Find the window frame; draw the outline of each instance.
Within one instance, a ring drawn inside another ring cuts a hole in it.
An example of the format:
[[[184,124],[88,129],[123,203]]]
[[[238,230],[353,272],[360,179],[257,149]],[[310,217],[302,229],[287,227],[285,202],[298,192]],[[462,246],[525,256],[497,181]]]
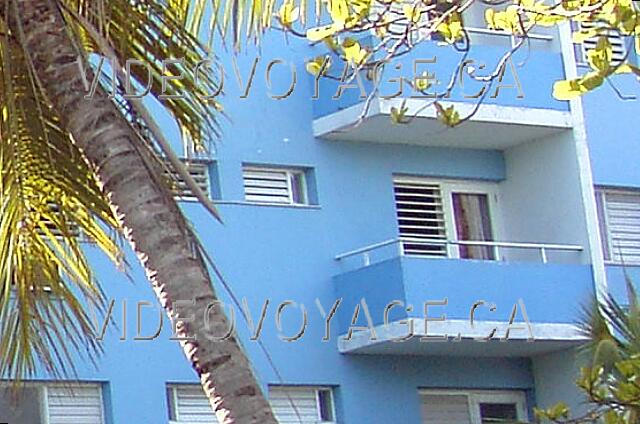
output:
[[[253,205],[291,206],[303,207],[311,205],[309,192],[308,171],[306,167],[285,166],[281,167],[270,165],[263,166],[258,164],[243,164],[242,169],[243,195],[246,202]],[[245,181],[245,171],[256,172],[263,172],[284,173],[286,176],[288,202],[250,200],[247,197],[247,191]],[[301,193],[302,201],[295,201],[292,180],[294,176],[300,177]]]
[[[199,383],[180,383],[170,382],[172,383],[166,383],[165,388],[170,391],[171,395],[171,404],[167,404],[168,422],[170,424],[198,424],[190,421],[180,421],[180,415],[178,407],[178,391],[177,389],[181,387],[196,388],[201,388],[203,397],[206,399],[206,395],[204,391]],[[172,420],[171,414],[172,410],[176,416]]]
[[[212,165],[216,162],[211,159],[198,158],[180,157],[179,160],[191,176],[191,167],[199,167],[203,170],[205,182],[205,187],[200,187],[208,199],[213,199],[212,172]],[[184,183],[181,176],[176,172],[168,158],[163,157],[164,164],[163,175],[168,178],[171,184],[175,184]],[[178,186],[170,189],[174,198],[179,202],[199,202],[195,195],[188,193],[189,189],[181,191],[182,187]]]
[[[510,390],[475,390],[453,389],[420,389],[419,394],[420,398],[427,395],[444,396],[466,396],[471,424],[482,424],[482,418],[480,414],[480,404],[485,403],[512,403],[516,405],[517,419],[519,421],[528,422],[528,417],[526,397],[524,391]],[[422,398],[420,400],[422,405]]]
[[[100,382],[63,382],[59,383],[43,382],[24,382],[24,388],[35,388],[38,396],[38,407],[40,411],[40,416],[42,420],[42,424],[49,424],[50,420],[49,399],[49,388],[59,386],[63,387],[66,383],[71,390],[76,387],[95,387],[98,389],[100,398],[100,408],[101,414],[100,419],[103,424],[107,424],[107,407],[104,396],[104,385]],[[1,381],[0,386],[3,388],[11,385],[5,381]]]
[[[502,235],[502,219],[499,208],[499,201],[500,195],[498,182],[471,180],[440,179],[431,177],[427,177],[398,175],[394,174],[392,181],[393,186],[395,187],[396,182],[431,184],[438,185],[441,195],[446,240],[458,240],[455,213],[453,205],[453,193],[466,194],[473,194],[486,195],[489,209],[489,221],[491,225],[492,235],[494,240],[500,240]],[[415,256],[438,257],[442,257],[452,259],[461,259],[459,246],[454,244],[447,244],[446,248],[447,256],[429,255],[417,255]],[[397,203],[394,196],[394,206],[396,213],[396,226],[398,237],[402,239],[398,223],[397,212]],[[500,259],[496,254],[494,260]]]
[[[639,200],[638,205],[640,205],[640,189],[614,187],[600,186],[594,186],[594,194],[596,198],[596,215],[598,226],[598,231],[601,237],[601,246],[603,254],[604,263],[607,265],[626,266],[640,266],[640,259],[628,261],[623,258],[620,260],[616,259],[615,248],[613,244],[613,239],[610,228],[610,220],[607,205],[607,195],[621,195],[636,196]],[[640,234],[638,238],[640,241]]]
[[[314,392],[316,402],[317,418],[316,424],[338,424],[335,403],[334,387],[330,386],[301,385],[268,385],[269,392],[272,389],[281,389],[285,390],[287,389],[302,390],[306,389],[315,391]],[[329,393],[330,403],[330,409],[333,421],[326,421],[322,420],[321,413],[322,410],[319,392],[324,391]],[[270,401],[270,397],[268,396],[268,401]]]

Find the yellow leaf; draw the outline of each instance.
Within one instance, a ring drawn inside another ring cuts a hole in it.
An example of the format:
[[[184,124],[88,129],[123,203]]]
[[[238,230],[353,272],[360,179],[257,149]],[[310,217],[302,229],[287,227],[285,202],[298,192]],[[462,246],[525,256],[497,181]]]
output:
[[[339,31],[339,27],[333,24],[329,25],[323,26],[309,29],[306,34],[306,38],[310,41],[320,41],[332,36]]]
[[[553,97],[559,100],[570,100],[580,96],[580,95],[584,94],[587,90],[579,84],[579,80],[562,80],[554,83],[553,90]]]
[[[459,113],[453,105],[446,108],[436,102],[434,104],[436,108],[437,112],[437,116],[440,121],[447,126],[452,127],[458,125],[461,121]]]
[[[330,57],[326,56],[319,56],[309,61],[306,65],[306,70],[311,74],[315,76],[319,75],[320,73],[325,74],[331,65]]]
[[[368,51],[366,49],[362,49],[359,43],[355,40],[351,38],[347,38],[343,43],[342,46],[344,53],[345,60],[350,63],[356,66],[362,64],[366,59],[368,55]]]
[[[290,27],[294,22],[298,20],[300,11],[299,8],[294,6],[292,2],[286,2],[280,7],[278,17],[281,24],[285,27]]]
[[[575,31],[572,35],[573,42],[577,44],[583,43],[585,41],[591,39],[595,37],[599,34],[600,30],[599,28],[595,27],[596,28],[591,28],[587,30]]]
[[[432,85],[432,79],[427,72],[423,72],[421,77],[416,77],[415,80],[414,85],[417,91],[423,92],[430,88]]]
[[[329,0],[329,11],[332,21],[336,24],[344,25],[349,18],[349,6],[346,0]]]
[[[460,16],[458,13],[453,13],[443,22],[439,25],[437,29],[440,34],[444,37],[447,42],[453,43],[463,38],[463,28]]]
[[[408,111],[408,107],[406,107],[406,101],[405,99],[399,107],[401,108],[391,107],[391,111],[390,115],[392,123],[396,125],[409,123],[406,119],[406,114]]]
[[[488,28],[491,29],[496,29],[495,22],[494,17],[495,19],[495,12],[493,9],[489,8],[485,10],[485,19],[487,23]]]
[[[601,36],[595,48],[591,49],[587,52],[587,61],[592,69],[603,72],[610,68],[610,63],[612,59],[612,47],[607,37],[605,36]]]
[[[421,16],[421,12],[417,7],[417,6],[409,4],[405,4],[403,7],[403,13],[406,18],[411,22],[415,24],[419,22]]]

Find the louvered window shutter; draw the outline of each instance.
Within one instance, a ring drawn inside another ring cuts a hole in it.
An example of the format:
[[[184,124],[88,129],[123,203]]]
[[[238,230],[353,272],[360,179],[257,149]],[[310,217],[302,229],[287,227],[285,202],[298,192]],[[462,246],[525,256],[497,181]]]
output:
[[[437,256],[447,256],[447,246],[443,243],[429,244],[429,241],[447,240],[446,227],[443,205],[443,197],[440,185],[436,183],[414,181],[399,179],[394,179],[394,189],[397,215],[400,237],[403,241],[403,249],[406,254]]]
[[[467,396],[462,394],[458,395],[431,394],[427,395],[422,395],[421,400],[422,420],[422,424],[472,424],[469,407],[469,401]]]
[[[196,423],[219,424],[208,399],[199,385],[183,385],[174,387],[175,393],[175,403],[174,408],[176,416],[177,422],[182,423]]]
[[[48,386],[46,392],[46,401],[49,424],[104,424],[104,416],[102,395],[100,386],[95,385],[59,386]]]
[[[318,403],[319,401],[317,389],[305,387],[269,387],[269,400],[277,419],[280,424],[316,424],[330,421],[323,421]]]
[[[603,205],[604,215],[604,225],[606,229],[607,240],[604,241],[608,243],[605,250],[608,252],[609,258],[615,262],[636,265],[640,265],[640,192],[629,192],[605,191]]]
[[[196,184],[205,195],[210,196],[209,163],[202,161],[192,161],[185,159],[181,159],[181,161]],[[168,160],[165,161],[166,166],[165,173],[168,178],[170,178],[172,185],[172,189],[174,196],[180,200],[196,200],[195,196],[182,177],[177,174]]]
[[[245,193],[245,199],[250,202],[285,204],[304,204],[308,203],[304,178],[304,171],[291,169],[276,169],[253,167],[245,167],[243,170],[243,178]]]

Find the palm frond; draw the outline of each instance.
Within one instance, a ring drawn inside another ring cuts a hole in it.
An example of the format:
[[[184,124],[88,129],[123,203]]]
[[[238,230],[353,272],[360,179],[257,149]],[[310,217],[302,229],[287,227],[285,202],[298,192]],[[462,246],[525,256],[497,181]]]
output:
[[[627,299],[623,304],[611,294],[607,294],[599,303],[595,299],[589,307],[584,308],[581,320],[583,332],[589,337],[590,342],[585,346],[589,355],[597,366],[604,366],[609,369],[618,361],[640,355],[640,310],[636,291],[631,280],[626,275],[626,283]]]
[[[116,236],[118,223],[92,172],[68,133],[60,127],[58,115],[49,107],[39,88],[22,48],[7,31],[0,36],[0,210],[0,376],[19,379],[33,376],[37,371],[44,371],[56,377],[73,375],[76,356],[85,356],[93,360],[100,352],[100,345],[96,342],[90,308],[104,310],[104,296],[94,277],[87,259],[80,233],[117,263],[122,259]]]
[[[159,101],[174,117],[182,133],[184,142],[193,144],[197,149],[205,149],[209,143],[218,139],[220,135],[217,117],[222,107],[213,94],[220,92],[213,65],[207,69],[198,65],[201,61],[212,58],[209,50],[200,39],[201,26],[208,19],[205,10],[207,2],[200,0],[193,1],[177,0],[151,0],[141,1],[122,0],[98,1],[76,0],[60,0],[68,20],[75,32],[78,44],[85,48],[87,54],[96,53],[106,56],[112,52],[121,68],[125,67],[127,60],[142,61],[144,65],[132,63],[130,74],[132,81],[145,88],[150,77],[150,95]],[[108,43],[108,52],[101,48],[94,38],[96,34]],[[180,79],[162,79],[167,75],[181,76]],[[169,60],[179,60],[181,63],[170,63]]]

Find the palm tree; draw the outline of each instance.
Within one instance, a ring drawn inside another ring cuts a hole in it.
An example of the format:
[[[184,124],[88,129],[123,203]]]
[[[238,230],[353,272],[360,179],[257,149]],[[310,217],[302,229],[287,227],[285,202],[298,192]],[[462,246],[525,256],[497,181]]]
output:
[[[0,374],[17,378],[32,376],[40,363],[55,376],[73,371],[73,352],[86,350],[91,358],[101,349],[94,339],[86,305],[104,306],[104,300],[75,234],[79,230],[118,263],[121,259],[114,229],[129,240],[140,260],[160,302],[176,325],[184,352],[200,377],[202,385],[221,423],[277,423],[237,339],[213,342],[206,336],[228,326],[221,308],[208,308],[216,299],[202,250],[163,178],[157,152],[160,148],[182,175],[186,174],[140,101],[117,96],[110,98],[101,86],[92,100],[85,98],[85,79],[79,65],[86,70],[87,80],[93,81],[94,54],[115,58],[116,84],[122,85],[122,65],[126,59],[140,59],[152,66],[152,96],[160,97],[163,58],[184,57],[179,69],[193,68],[207,50],[197,39],[204,16],[205,1],[175,0],[0,0],[0,267]],[[201,147],[217,134],[217,103],[201,96],[216,91],[215,79],[206,78],[196,85],[195,75],[187,72],[182,80],[167,80],[167,94],[183,93],[183,97],[160,99],[190,141]],[[146,81],[146,70],[133,68],[133,76],[139,81]],[[194,300],[192,304],[174,308],[174,301]],[[205,309],[215,328],[206,328]],[[181,318],[194,317],[188,324]]]

